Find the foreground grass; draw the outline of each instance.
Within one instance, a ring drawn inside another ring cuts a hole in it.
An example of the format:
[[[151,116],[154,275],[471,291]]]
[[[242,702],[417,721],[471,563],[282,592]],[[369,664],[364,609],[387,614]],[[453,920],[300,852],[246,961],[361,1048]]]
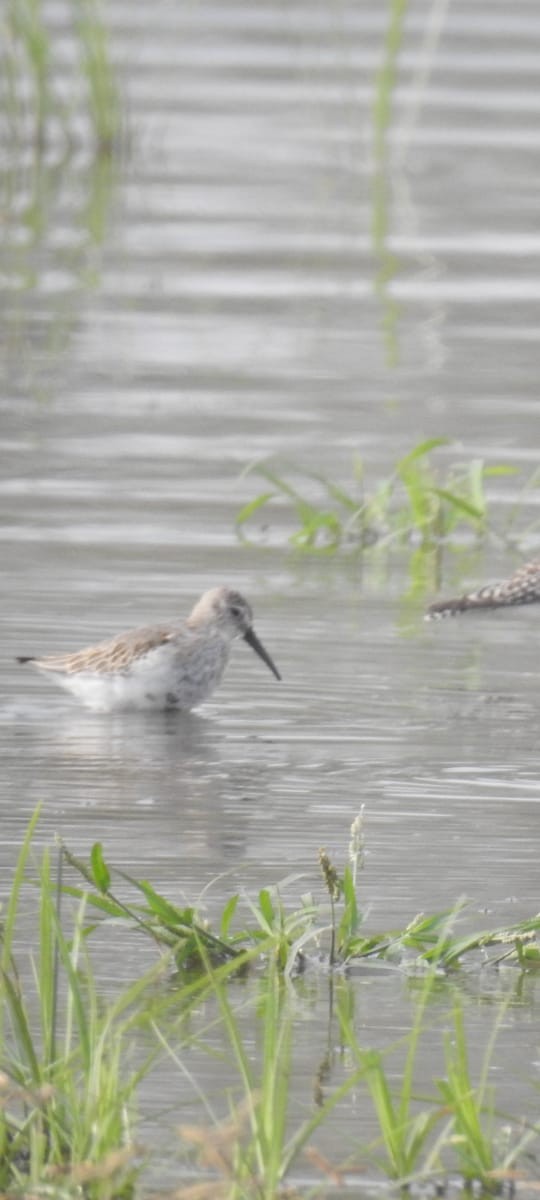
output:
[[[0,929],[0,1193],[12,1195],[84,1196],[97,1200],[131,1196],[144,1154],[137,1142],[137,1098],[139,1086],[162,1054],[158,1040],[140,1036],[150,1028],[161,1008],[167,1009],[171,996],[160,997],[159,987],[169,966],[163,954],[154,967],[119,992],[113,1001],[106,999],[94,976],[87,943],[90,931],[84,898],[62,919],[62,890],[59,875],[52,877],[48,850],[44,851],[36,868],[29,859],[37,811],[31,822],[17,862],[12,886]],[[21,907],[21,894],[30,881],[33,902],[32,923],[37,935],[31,950],[21,949],[20,923],[27,924],[26,906]],[[174,999],[186,1005],[214,985],[202,976],[179,989]]]
[[[257,896],[236,892],[224,904],[216,929],[212,930],[205,914],[193,906],[178,907],[145,882],[107,865],[101,844],[95,844],[87,863],[62,846],[65,862],[83,878],[85,887],[66,885],[65,891],[79,901],[83,900],[107,918],[130,923],[132,928],[172,954],[178,971],[208,970],[208,964],[228,963],[238,970],[245,969],[245,956],[254,951],[274,960],[288,978],[302,972],[309,963],[320,959],[331,968],[346,968],[367,959],[383,961],[401,970],[417,971],[419,964],[447,972],[458,970],[466,956],[479,955],[483,964],[498,966],[503,961],[527,970],[540,966],[540,914],[509,926],[463,932],[458,929],[469,909],[463,899],[450,910],[428,915],[418,913],[401,928],[365,933],[365,916],[357,901],[357,876],[363,862],[363,809],[352,824],[346,865],[338,870],[323,848],[319,855],[321,874],[329,902],[317,902],[311,893],[304,893],[297,908],[285,905],[282,893],[283,885],[259,890]],[[120,899],[113,878],[132,889],[139,900]]]
[[[20,896],[29,854],[34,818],[20,854],[2,928],[0,1007],[0,1037],[2,1072],[0,1079],[0,1187],[4,1190],[54,1185],[55,1181],[77,1188],[84,1184],[85,1193],[99,1200],[130,1193],[136,1148],[133,1133],[133,1105],[137,1086],[152,1057],[134,1069],[127,1066],[132,1019],[129,1014],[148,987],[149,978],[138,979],[115,1003],[103,1008],[85,948],[85,903],[78,905],[69,938],[60,923],[58,889],[51,876],[48,852],[43,854],[39,869],[37,913],[38,933],[37,957],[30,956],[30,983],[23,985],[14,950]]]
[[[502,932],[459,939],[455,930],[461,911],[417,920],[398,933],[368,938],[360,933],[363,919],[356,900],[357,874],[363,862],[362,816],[353,823],[347,867],[340,873],[321,850],[321,872],[329,898],[328,913],[308,896],[291,912],[275,890],[247,903],[252,925],[233,933],[238,897],[224,905],[219,933],[212,933],[195,909],[178,909],[143,881],[132,881],[143,901],[135,907],[114,897],[111,872],[98,845],[85,864],[63,850],[59,860],[83,873],[85,888],[63,885],[58,871],[53,874],[47,850],[33,866],[31,848],[37,812],[21,849],[0,931],[0,1191],[3,1195],[102,1200],[132,1196],[153,1149],[140,1143],[139,1092],[149,1072],[161,1073],[166,1060],[193,1098],[190,1110],[202,1103],[205,1120],[179,1123],[179,1140],[172,1139],[168,1175],[180,1158],[177,1200],[264,1200],[307,1193],[305,1188],[291,1191],[290,1178],[309,1172],[319,1195],[327,1183],[349,1189],[358,1169],[403,1186],[419,1179],[445,1180],[451,1171],[493,1193],[530,1157],[539,1138],[540,1127],[500,1115],[491,1077],[499,1031],[508,1007],[500,1005],[477,1078],[471,1066],[463,1004],[457,983],[447,982],[449,1004],[440,1005],[441,979],[460,979],[455,967],[463,953],[497,939],[499,960]],[[373,954],[395,964],[404,978],[413,952],[412,1026],[403,1037],[384,1046],[373,1044],[354,1017],[354,1004],[362,985],[347,978],[346,966]],[[111,919],[152,940],[158,954],[155,967],[108,1000],[95,979],[88,944],[95,923],[88,921],[92,907]],[[328,1046],[313,1046],[313,1088],[299,1109],[295,1028],[303,1007],[301,996],[309,944],[317,944],[317,975],[328,987]],[[337,1109],[348,1119],[361,1110],[362,1122],[349,1159],[330,1161],[317,1147],[317,1137]],[[192,1066],[201,1054],[215,1062],[217,1046],[226,1060],[227,1093],[207,1097]],[[522,925],[502,945],[520,971],[537,961]],[[36,937],[32,950],[22,948],[18,924],[25,915],[22,894],[32,899]],[[428,1093],[420,1086],[428,1042],[431,1062],[435,1036],[441,1068]],[[365,1122],[378,1133],[366,1141]]]

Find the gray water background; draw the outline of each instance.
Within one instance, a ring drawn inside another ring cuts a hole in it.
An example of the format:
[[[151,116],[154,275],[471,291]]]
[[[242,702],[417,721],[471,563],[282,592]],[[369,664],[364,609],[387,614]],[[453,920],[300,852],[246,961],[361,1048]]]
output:
[[[373,486],[423,437],[448,436],[441,464],[481,457],[520,469],[489,484],[493,526],[501,529],[538,461],[540,12],[533,3],[409,4],[387,126],[378,139],[373,110],[384,59],[389,8],[376,2],[318,5],[157,3],[151,11],[114,0],[106,13],[127,105],[130,150],[112,171],[81,150],[59,164],[52,147],[37,174],[28,163],[13,174],[0,255],[3,319],[0,333],[2,632],[0,876],[5,893],[29,816],[42,803],[37,846],[60,834],[79,856],[101,840],[108,859],[177,899],[193,900],[218,876],[206,900],[213,913],[239,885],[254,889],[301,871],[287,896],[310,890],[323,899],[316,858],[321,845],[343,863],[352,819],[364,804],[367,856],[360,890],[370,929],[384,928],[471,897],[472,925],[498,925],[526,918],[538,909],[538,608],[431,626],[422,621],[423,600],[410,601],[409,553],[307,558],[289,552],[290,513],[278,508],[254,524],[259,547],[241,546],[234,531],[235,513],[264,485],[241,472],[254,460],[269,459],[283,470],[320,470],[347,487],[357,452]],[[133,625],[185,614],[205,588],[224,582],[245,592],[255,608],[257,630],[284,675],[279,685],[244,645],[238,645],[222,687],[200,712],[188,716],[89,713],[14,662],[14,654],[73,649]],[[516,995],[501,1035],[495,1071],[505,1084],[508,1108],[517,1112],[538,1073],[538,987],[533,979]],[[529,491],[520,516],[521,549],[513,554],[500,542],[444,558],[445,590],[505,574],[527,554],[538,554],[538,491]],[[364,983],[358,999],[366,1042],[392,1038],[411,1024],[409,985],[381,976]],[[328,984],[317,980],[299,1024],[296,1100],[304,1104],[313,1074],[313,1044],[327,1044]],[[486,977],[472,986],[467,1018],[480,1052],[490,1001],[515,983]],[[103,974],[131,978],[140,967],[140,946],[127,940],[121,955],[103,948]],[[353,1104],[338,1120],[343,1155],[355,1142],[358,1116]],[[162,1114],[162,1087],[148,1104]],[[54,9],[60,39],[64,36],[62,8]],[[206,1085],[221,1089],[210,1063]]]

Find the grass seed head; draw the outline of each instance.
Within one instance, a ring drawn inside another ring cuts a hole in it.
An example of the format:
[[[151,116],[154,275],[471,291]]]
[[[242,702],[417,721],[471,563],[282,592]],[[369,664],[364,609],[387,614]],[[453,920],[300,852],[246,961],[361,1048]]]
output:
[[[319,861],[325,885],[332,900],[339,900],[341,889],[340,879],[337,871],[324,848],[319,848]]]

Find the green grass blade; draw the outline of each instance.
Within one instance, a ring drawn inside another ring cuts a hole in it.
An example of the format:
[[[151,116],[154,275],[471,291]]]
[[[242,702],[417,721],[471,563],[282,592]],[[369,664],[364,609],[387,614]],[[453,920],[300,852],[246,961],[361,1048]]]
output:
[[[275,492],[266,491],[262,493],[242,507],[234,519],[237,526],[241,526],[247,522],[254,514],[270,502],[276,496]]]
[[[9,1013],[14,1034],[17,1042],[20,1060],[20,1065],[23,1069],[24,1073],[20,1081],[23,1086],[27,1085],[26,1073],[28,1072],[34,1085],[39,1085],[42,1080],[42,1074],[30,1027],[22,994],[18,982],[14,982],[10,975],[2,971],[0,978],[2,986],[6,994]]]
[[[238,905],[239,898],[239,894],[235,894],[226,902],[221,916],[220,929],[220,937],[224,940],[229,936],[230,926]]]
[[[408,470],[411,464],[415,463],[419,459],[426,456],[434,449],[450,444],[451,439],[444,437],[434,437],[423,441],[416,446],[397,463],[395,470],[396,474],[401,475]]]
[[[85,904],[83,899],[77,913],[74,940],[68,942],[64,935],[57,913],[51,904],[50,916],[55,928],[55,938],[61,962],[67,977],[69,1009],[73,1012],[78,1041],[86,1070],[90,1066],[92,1048],[85,993],[77,964],[79,951],[83,935]],[[71,1034],[67,1038],[67,1043],[71,1043]]]
[[[506,464],[501,464],[485,465],[484,463],[483,470],[484,477],[516,476],[520,471],[519,467]]]
[[[328,478],[326,475],[314,472],[310,472],[309,477],[322,484],[330,496],[340,504],[348,511],[356,513],[361,507],[357,497],[353,497],[341,487]]]
[[[52,1063],[56,1057],[56,1029],[58,990],[58,958],[54,923],[51,918],[52,890],[49,853],[44,849],[40,871],[39,924],[39,974],[36,983],[40,1002],[39,1006],[43,1041],[43,1056],[46,1063]]]
[[[90,853],[90,859],[92,874],[95,885],[101,893],[105,893],[110,889],[111,877],[110,872],[104,860],[103,853],[103,849],[101,843],[95,843],[92,847]]]
[[[434,493],[453,507],[457,509],[475,521],[483,521],[485,518],[485,504],[479,505],[471,502],[462,497],[443,488],[436,487],[432,489]]]
[[[40,815],[42,805],[38,804],[30,820],[18,858],[6,910],[1,929],[1,943],[0,968],[4,973],[8,971],[11,961],[14,931],[18,910],[20,893],[24,878],[34,832]]]

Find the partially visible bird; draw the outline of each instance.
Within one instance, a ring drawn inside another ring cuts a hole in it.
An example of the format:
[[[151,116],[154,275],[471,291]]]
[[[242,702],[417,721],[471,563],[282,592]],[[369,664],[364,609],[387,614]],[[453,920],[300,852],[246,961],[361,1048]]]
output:
[[[19,663],[30,663],[69,691],[90,708],[103,711],[118,709],[190,709],[203,702],[220,682],[229,658],[232,641],[240,636],[250,645],[277,678],[281,677],[271,658],[254,632],[252,609],[242,595],[225,587],[218,587],[204,593],[187,619],[131,630],[114,638],[71,654],[45,657],[18,656]]]
[[[426,620],[456,615],[467,610],[490,609],[540,602],[540,561],[536,560],[527,563],[516,570],[514,574],[505,580],[453,598],[437,601],[431,604],[426,611]]]

